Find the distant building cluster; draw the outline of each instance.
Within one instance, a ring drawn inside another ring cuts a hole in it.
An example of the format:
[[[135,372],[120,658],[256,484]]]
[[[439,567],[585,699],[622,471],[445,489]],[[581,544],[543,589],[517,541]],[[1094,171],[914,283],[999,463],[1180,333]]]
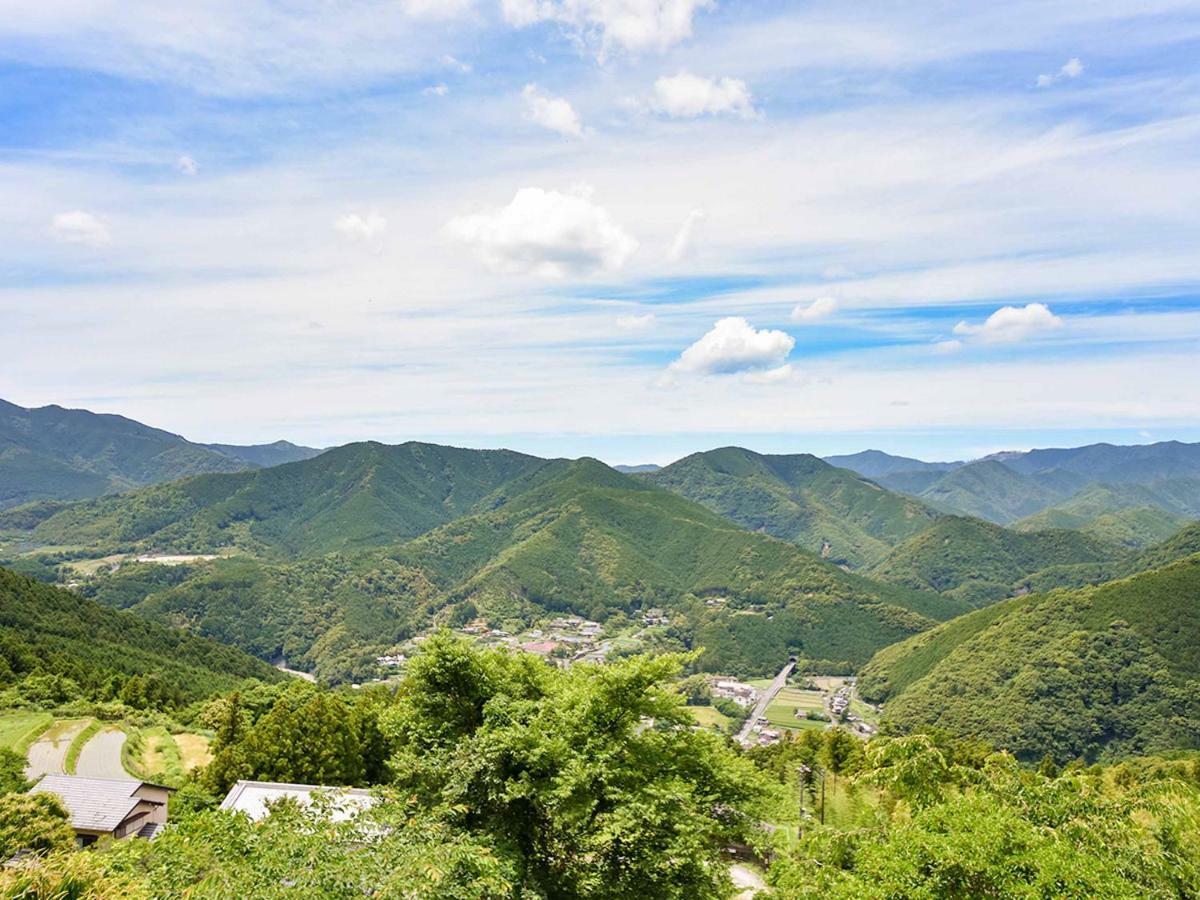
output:
[[[750,708],[758,701],[759,691],[751,685],[732,679],[716,679],[711,682],[711,690],[714,697],[728,699],[745,708]]]

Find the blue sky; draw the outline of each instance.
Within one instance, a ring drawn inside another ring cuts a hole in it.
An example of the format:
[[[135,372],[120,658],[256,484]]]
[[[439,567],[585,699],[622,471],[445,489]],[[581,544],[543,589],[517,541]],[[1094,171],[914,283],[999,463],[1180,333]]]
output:
[[[28,406],[57,403],[119,413],[207,441],[432,440],[633,462],[666,461],[694,449],[738,443],[769,451],[845,452],[869,446],[946,460],[1029,446],[1200,438],[1200,3],[1174,0],[928,4],[671,0],[418,0],[184,4],[0,0],[0,396]]]

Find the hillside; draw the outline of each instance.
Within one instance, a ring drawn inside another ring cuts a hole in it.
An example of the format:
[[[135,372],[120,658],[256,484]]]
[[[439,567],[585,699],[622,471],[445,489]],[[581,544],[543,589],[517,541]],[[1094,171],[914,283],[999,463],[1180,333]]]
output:
[[[233,648],[122,612],[0,568],[0,687],[13,686],[32,673],[68,677],[80,685],[85,695],[92,695],[114,677],[151,676],[184,699],[193,699],[231,688],[247,677],[274,682],[282,677],[274,668]]]
[[[177,435],[119,416],[52,406],[28,409],[0,400],[0,510],[36,501],[88,498],[209,472],[232,472],[320,452],[282,442],[265,446],[198,445]]]
[[[1193,555],[1165,567],[1102,585],[1017,598],[957,619],[880,652],[861,673],[859,688],[869,699],[886,700],[885,716],[900,731],[932,725],[960,735],[983,738],[1032,762],[1048,752],[1058,759],[1091,758],[1200,746],[1200,588],[1200,555]]]
[[[1026,452],[1001,454],[1002,461],[1012,470],[1026,474],[1054,471],[1069,472],[1085,478],[1089,482],[1116,483],[1146,483],[1166,478],[1200,476],[1200,444],[1189,444],[1175,441],[1142,445],[1120,446],[1104,443],[1074,448],[1037,449]]]
[[[338,550],[386,545],[411,538],[473,510],[475,505],[517,476],[544,466],[546,461],[505,450],[469,450],[416,443],[392,446],[368,442],[345,445],[307,460],[233,474],[207,475],[124,494],[59,506],[45,506],[45,517],[31,516],[29,509],[0,514],[0,529],[28,530],[28,540],[41,545],[84,545],[99,553],[134,550],[201,552],[234,547],[257,553],[284,556],[317,555]]]
[[[964,462],[927,462],[917,459],[893,455],[877,450],[867,450],[852,454],[824,457],[825,461],[836,467],[849,469],[871,479],[902,474],[922,472],[943,473],[963,466]]]
[[[869,572],[873,577],[921,590],[937,591],[978,606],[1009,596],[1025,576],[1055,567],[1108,563],[1127,558],[1128,552],[1114,545],[1070,530],[1051,530],[1025,533],[1013,531],[979,519],[949,516],[941,518],[929,528],[899,545]]]
[[[691,455],[648,476],[654,483],[701,504],[749,530],[762,531],[834,561],[858,568],[880,560],[892,546],[926,528],[938,514],[908,497],[898,495],[846,469],[837,468],[812,455],[764,455],[740,448],[730,447]]]
[[[545,462],[508,481],[475,512],[391,547],[285,562],[241,557],[177,569],[131,564],[84,585],[98,600],[227,641],[269,659],[280,654],[333,680],[365,674],[369,660],[436,621],[465,622],[480,614],[498,626],[514,628],[569,611],[603,621],[637,619],[641,610],[660,605],[677,619],[673,640],[710,649],[705,666],[755,675],[772,671],[792,651],[823,660],[863,662],[878,648],[971,608],[963,602],[854,576],[790,544],[742,529],[698,504],[591,460]]]

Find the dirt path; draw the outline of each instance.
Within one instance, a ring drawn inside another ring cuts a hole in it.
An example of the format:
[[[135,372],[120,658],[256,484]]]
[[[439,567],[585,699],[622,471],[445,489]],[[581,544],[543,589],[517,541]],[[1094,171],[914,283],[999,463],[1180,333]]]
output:
[[[740,864],[735,864],[730,867],[730,877],[738,891],[736,895],[737,900],[747,900],[768,891],[766,883],[758,871],[748,866]]]
[[[26,777],[30,779],[38,779],[47,774],[64,774],[66,755],[74,737],[86,728],[90,720],[86,719],[74,719],[56,722],[31,745],[27,753]]]
[[[121,760],[121,751],[126,739],[126,734],[118,728],[109,728],[99,732],[86,743],[80,753],[76,766],[76,775],[86,777],[127,780],[134,780],[124,769]]]
[[[748,742],[752,727],[764,714],[770,703],[786,683],[786,679],[796,664],[790,660],[780,671],[772,682],[762,694],[759,700],[737,736],[737,740],[744,745]]]

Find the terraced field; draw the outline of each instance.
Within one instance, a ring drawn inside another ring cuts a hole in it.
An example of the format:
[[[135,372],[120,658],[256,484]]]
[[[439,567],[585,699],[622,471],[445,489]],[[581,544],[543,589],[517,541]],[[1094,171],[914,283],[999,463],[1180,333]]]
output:
[[[821,713],[824,707],[823,696],[820,692],[785,687],[775,698],[766,710],[765,716],[770,724],[774,727],[798,730],[827,727],[825,721],[797,718],[797,711]]]

